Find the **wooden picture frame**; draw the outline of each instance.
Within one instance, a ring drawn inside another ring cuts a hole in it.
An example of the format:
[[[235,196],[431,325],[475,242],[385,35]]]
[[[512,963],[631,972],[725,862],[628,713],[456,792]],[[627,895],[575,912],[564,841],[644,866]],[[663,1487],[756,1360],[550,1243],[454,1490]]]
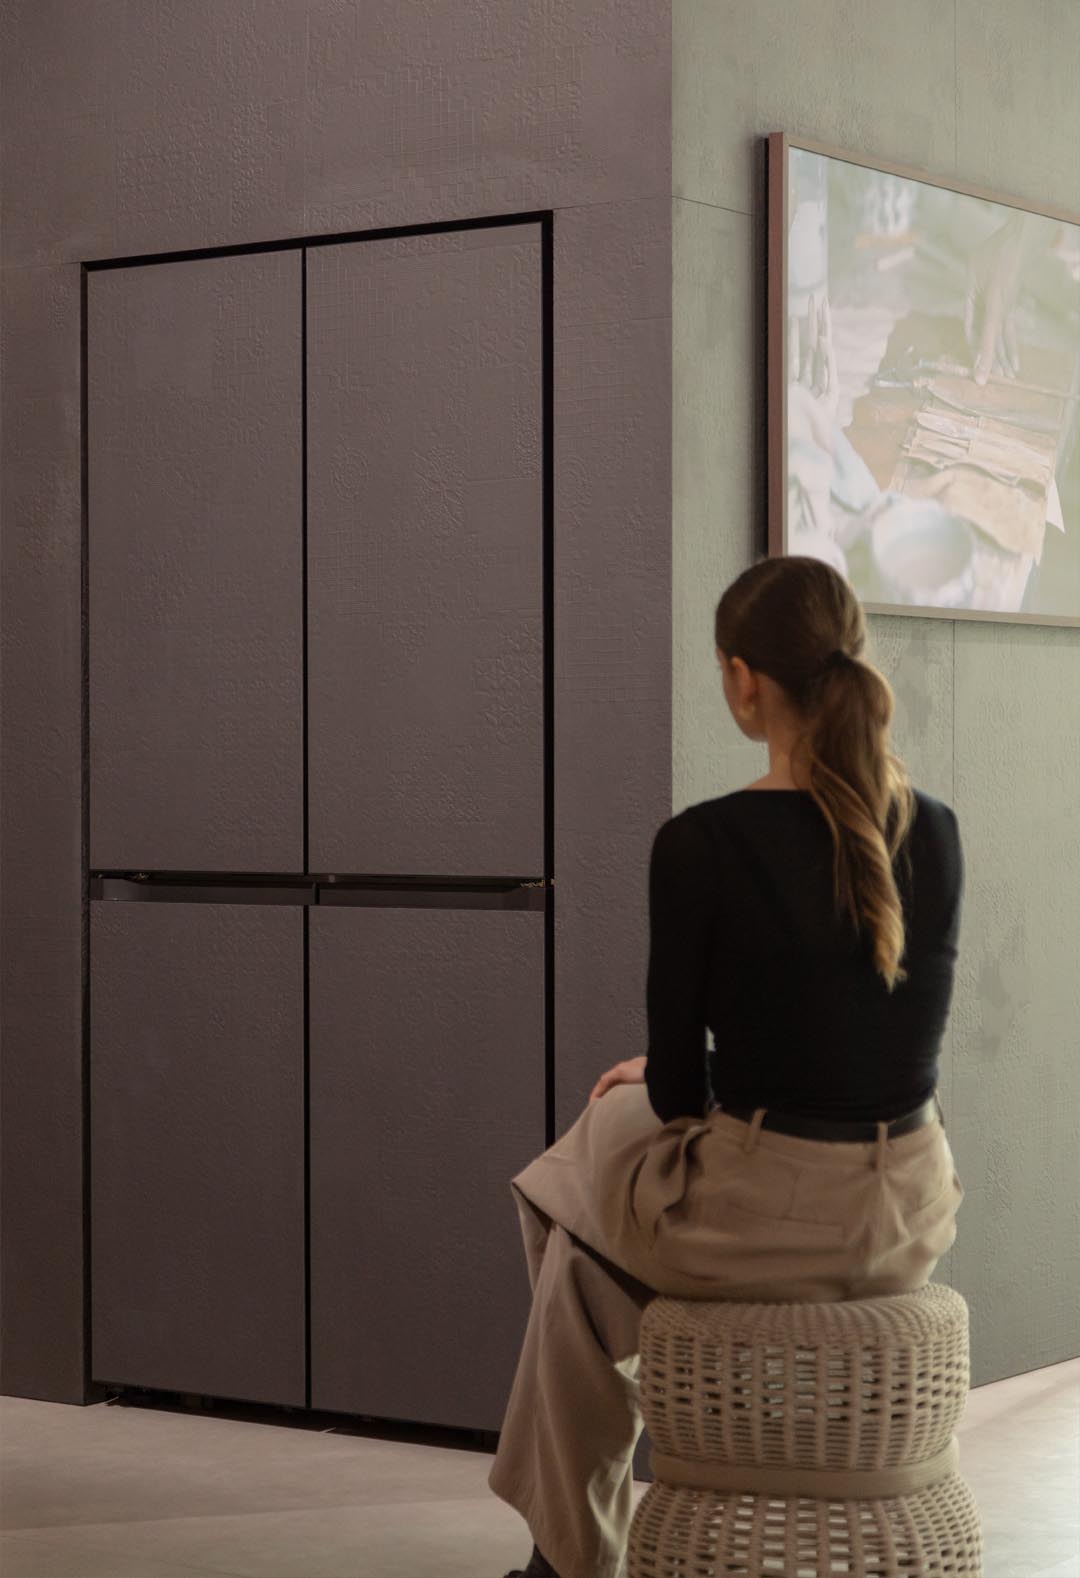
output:
[[[964,318],[955,313],[898,319],[889,349],[929,324],[944,325],[951,337],[952,354],[914,361],[908,397],[904,380],[883,378],[884,360],[872,378],[870,393],[858,395],[862,426],[853,418],[847,429],[831,423],[835,443],[865,459],[851,433],[871,434],[863,445],[878,446],[865,465],[880,492],[875,514],[850,517],[871,520],[869,527],[845,526],[868,568],[857,576],[842,549],[837,559],[867,610],[905,616],[982,620],[1080,627],[1080,234],[1080,215],[1048,205],[1038,206],[923,171],[856,154],[779,132],[768,137],[768,236],[767,457],[768,555],[807,551],[798,544],[813,540],[827,559],[832,553],[819,531],[806,532],[801,478],[792,479],[791,401],[796,405],[796,426],[802,424],[806,403],[807,373],[792,381],[794,358],[803,355],[804,323],[799,320],[799,345],[791,345],[793,291],[790,286],[793,152],[824,161],[825,180],[833,166],[849,166],[906,184],[1002,209],[1001,233],[1027,234],[1030,249],[1045,235],[1057,233],[1061,240],[1047,255],[1060,253],[1068,335],[1062,352],[1064,385],[1051,384],[1018,377],[1021,353],[1028,362],[1051,354],[1039,345],[1015,351],[1015,367],[998,366],[978,385],[968,338],[964,338],[968,367],[956,350]],[[933,257],[936,236],[912,230],[890,252],[882,250],[872,270],[864,257],[851,267],[853,279],[885,269],[893,274],[894,295],[904,293],[900,268],[920,269],[922,248]],[[970,582],[973,603],[918,598],[919,579],[889,581],[881,543],[890,546],[895,566],[906,567],[896,550],[904,550],[908,564],[920,563],[920,575],[947,576],[945,554],[956,549],[964,571],[950,582],[935,581],[950,598],[962,598]],[[1037,581],[1052,524],[1037,530],[1040,479],[1045,482],[1046,513],[1061,508],[1058,479],[1065,478],[1070,513],[1062,529],[1067,547],[1051,538],[1052,551],[1068,571],[1061,579],[1063,607],[1053,607],[1054,581],[1045,567]],[[833,284],[826,200],[820,225],[830,346],[825,381],[837,382],[829,290]],[[1041,422],[1036,439],[1027,437],[1025,411],[1006,410],[1007,422],[990,405],[1006,401],[1032,403],[1031,421]],[[911,206],[963,215],[960,203],[950,209],[937,198],[919,200],[916,192]],[[1013,596],[1022,579],[1022,598],[1018,607],[982,606],[989,596]],[[878,434],[903,434],[890,477],[887,441]],[[984,513],[941,504],[943,498],[977,501]],[[800,523],[793,531],[788,517],[793,490],[800,503]],[[915,542],[932,542],[937,557],[915,556]],[[936,247],[936,256],[955,271],[960,265],[946,248]],[[991,221],[987,209],[973,204],[969,214],[978,221]],[[1074,241],[1077,248],[1075,324],[1072,291]],[[1052,412],[1062,412],[1057,429],[1044,433]],[[806,319],[821,311],[810,293]],[[1040,264],[1058,279],[1058,261]],[[810,522],[823,517],[820,498],[816,516],[809,507]],[[1039,606],[1022,606],[1033,601],[1033,584],[1039,595]],[[1014,467],[1020,476],[1007,493]],[[836,476],[838,463],[833,450],[830,461]],[[988,247],[997,230],[978,244]],[[901,475],[908,488],[892,486]],[[970,536],[970,563],[963,556]],[[829,522],[844,511],[835,506]],[[911,398],[913,416],[902,403]],[[942,398],[954,397],[952,409]],[[801,281],[793,294],[800,299]]]

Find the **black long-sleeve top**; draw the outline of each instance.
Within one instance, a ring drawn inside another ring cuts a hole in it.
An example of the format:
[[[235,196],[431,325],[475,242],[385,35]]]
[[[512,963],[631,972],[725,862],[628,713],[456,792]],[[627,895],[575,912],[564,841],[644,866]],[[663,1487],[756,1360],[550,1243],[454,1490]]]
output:
[[[680,1115],[704,1116],[713,1098],[726,1108],[758,1108],[854,1121],[892,1119],[920,1105],[936,1088],[939,1050],[951,1000],[964,876],[957,817],[948,806],[918,790],[912,828],[894,864],[906,921],[905,980],[890,993],[873,965],[871,940],[837,912],[833,894],[833,840],[826,821],[808,791],[742,790],[690,806],[660,826],[653,842],[649,871],[648,1043],[646,1084],[652,1108],[664,1123]],[[707,1048],[706,1029],[711,1029],[715,1050]]]

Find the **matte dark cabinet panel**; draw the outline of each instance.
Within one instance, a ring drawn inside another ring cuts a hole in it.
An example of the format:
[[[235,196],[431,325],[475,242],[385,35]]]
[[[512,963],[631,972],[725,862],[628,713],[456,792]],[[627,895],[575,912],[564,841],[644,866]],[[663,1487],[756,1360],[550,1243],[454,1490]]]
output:
[[[493,1431],[500,1429],[531,1301],[511,1178],[544,1149],[544,1071],[543,916],[540,912],[472,910],[429,912],[383,907],[311,910],[310,1062],[312,1407]]]
[[[90,645],[91,864],[104,869],[291,871],[302,869],[302,668],[301,253],[289,251],[90,272],[88,280],[88,377]]]
[[[540,227],[511,226],[313,249],[308,253],[310,862],[312,871],[410,875],[541,875],[543,871],[542,534],[542,316]]]
[[[93,1379],[294,1406],[305,1404],[303,1017],[303,910],[290,906],[94,902],[91,906],[91,1108]]]

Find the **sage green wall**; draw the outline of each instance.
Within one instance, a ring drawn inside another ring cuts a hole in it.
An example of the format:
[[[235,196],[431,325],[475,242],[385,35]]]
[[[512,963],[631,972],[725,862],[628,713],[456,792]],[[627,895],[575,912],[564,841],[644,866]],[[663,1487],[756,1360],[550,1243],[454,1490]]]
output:
[[[778,129],[1010,194],[1080,210],[1080,4],[1071,0],[909,0],[673,0],[673,810],[744,785],[764,770],[764,752],[743,739],[727,716],[712,647],[712,615],[720,590],[762,550],[764,539],[765,134]],[[1080,1074],[1080,630],[872,616],[872,651],[897,693],[896,742],[918,785],[955,806],[964,839],[968,876],[956,996],[942,1062],[942,1097],[966,1195],[956,1244],[937,1274],[961,1289],[971,1306],[974,1380],[977,1384],[1080,1354],[1080,1167],[1077,1142]]]

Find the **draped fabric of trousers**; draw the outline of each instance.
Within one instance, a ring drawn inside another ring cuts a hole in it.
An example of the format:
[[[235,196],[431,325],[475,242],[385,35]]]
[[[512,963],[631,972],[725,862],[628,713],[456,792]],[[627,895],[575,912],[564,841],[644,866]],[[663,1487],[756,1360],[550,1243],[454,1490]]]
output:
[[[714,1108],[706,1118],[679,1117],[663,1125],[652,1110],[644,1084],[617,1085],[588,1105],[565,1134],[510,1181],[520,1220],[533,1301],[488,1486],[524,1516],[535,1542],[562,1578],[621,1578],[633,1505],[632,1456],[642,1428],[638,1379],[641,1310],[658,1293],[680,1298],[832,1301],[885,1295],[921,1288],[955,1237],[955,1215],[964,1194],[942,1122],[934,1122],[891,1141],[880,1124],[874,1143],[836,1143],[790,1137],[760,1127],[763,1110],[748,1125]]]

